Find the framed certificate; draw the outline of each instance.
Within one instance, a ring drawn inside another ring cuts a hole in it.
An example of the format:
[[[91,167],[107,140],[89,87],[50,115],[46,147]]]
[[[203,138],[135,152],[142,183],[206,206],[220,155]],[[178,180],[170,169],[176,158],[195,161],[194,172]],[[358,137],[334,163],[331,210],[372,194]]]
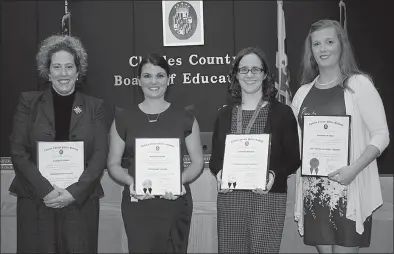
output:
[[[135,190],[138,195],[144,195],[148,193],[151,195],[163,195],[167,192],[171,192],[175,195],[180,195],[181,191],[181,177],[180,140],[177,138],[162,138],[158,139],[142,138],[136,139],[135,151]]]
[[[55,185],[61,188],[65,188],[78,181],[84,170],[84,141],[56,142],[43,142],[39,141],[37,144],[37,161],[39,172],[53,185]]]
[[[221,188],[240,190],[250,190],[258,188],[265,189],[267,181],[271,142],[271,138],[270,134],[253,134],[241,135],[231,134],[226,136],[224,159],[222,173],[222,183]]]
[[[351,116],[335,116],[309,115],[304,117],[302,148],[302,175],[309,176],[326,176],[331,172],[345,166],[349,165],[350,133]]]

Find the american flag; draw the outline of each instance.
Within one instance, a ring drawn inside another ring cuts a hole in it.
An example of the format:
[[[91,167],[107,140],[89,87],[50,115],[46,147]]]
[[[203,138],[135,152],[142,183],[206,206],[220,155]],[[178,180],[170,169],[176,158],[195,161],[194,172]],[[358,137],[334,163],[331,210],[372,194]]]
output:
[[[276,74],[275,86],[278,91],[277,96],[278,100],[290,106],[292,97],[291,92],[289,87],[290,77],[288,69],[288,61],[286,53],[286,41],[285,20],[283,8],[283,1],[277,1],[277,26],[278,48],[276,54]]]

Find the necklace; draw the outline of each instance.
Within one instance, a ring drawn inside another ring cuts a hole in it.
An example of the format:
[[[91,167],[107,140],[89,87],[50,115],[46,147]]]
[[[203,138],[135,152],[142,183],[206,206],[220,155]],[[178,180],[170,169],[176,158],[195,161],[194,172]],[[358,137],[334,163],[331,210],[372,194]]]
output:
[[[157,115],[156,119],[150,119],[148,114],[146,114],[147,118],[149,122],[150,123],[157,122],[160,115],[160,113],[158,114]]]
[[[317,85],[321,86],[325,86],[330,84],[334,82],[340,77],[343,75],[341,73],[340,75],[336,77],[336,78],[331,81],[327,83],[319,83],[318,81],[318,77],[316,80]]]
[[[265,101],[261,98],[257,105],[249,122],[245,130],[244,134],[249,134],[252,127],[261,109],[264,102]],[[237,107],[237,134],[242,134],[242,104]]]

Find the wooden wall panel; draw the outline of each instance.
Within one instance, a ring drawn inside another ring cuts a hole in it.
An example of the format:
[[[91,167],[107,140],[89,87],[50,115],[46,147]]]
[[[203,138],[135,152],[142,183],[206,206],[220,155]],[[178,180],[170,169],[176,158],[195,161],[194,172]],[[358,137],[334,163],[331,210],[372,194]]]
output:
[[[206,168],[201,175],[195,182],[191,184],[191,188],[194,201],[194,208],[190,235],[188,253],[217,253],[216,202],[216,186],[215,179]],[[116,183],[105,173],[102,179],[102,184],[106,195],[100,200],[99,253],[127,253],[127,242],[120,210],[121,193],[122,187]],[[371,245],[369,248],[362,248],[359,253],[393,253],[393,177],[380,177],[383,193],[384,204],[373,214],[373,221]],[[11,182],[14,176],[14,171],[10,170],[1,170],[1,253],[15,253],[16,249],[16,197],[9,194],[8,189]],[[299,235],[293,217],[295,176],[293,175],[288,179],[289,188],[287,204],[287,212],[280,253],[316,253],[316,248],[309,246],[305,246],[302,239]]]
[[[193,211],[192,224],[191,226],[188,250],[189,253],[213,253],[217,252],[217,232],[216,199],[217,195],[216,186],[216,180],[208,169],[203,171],[203,172],[197,180],[191,184],[191,188],[193,199]]]

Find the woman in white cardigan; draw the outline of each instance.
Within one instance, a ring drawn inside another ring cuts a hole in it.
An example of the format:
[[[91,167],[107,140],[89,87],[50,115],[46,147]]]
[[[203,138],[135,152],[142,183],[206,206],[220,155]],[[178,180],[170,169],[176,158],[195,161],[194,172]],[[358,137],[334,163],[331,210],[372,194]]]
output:
[[[299,123],[299,137],[302,137],[303,115],[351,115],[350,165],[337,169],[326,177],[301,176],[300,168],[297,173],[295,213],[295,219],[298,223],[299,233],[303,235],[305,244],[315,246],[320,253],[357,253],[360,247],[366,247],[370,245],[372,221],[372,212],[383,204],[376,159],[389,144],[389,135],[385,112],[381,99],[370,78],[359,70],[355,61],[347,35],[338,22],[331,20],[320,20],[312,25],[305,41],[302,65],[301,86],[294,97],[292,104],[293,111]]]

